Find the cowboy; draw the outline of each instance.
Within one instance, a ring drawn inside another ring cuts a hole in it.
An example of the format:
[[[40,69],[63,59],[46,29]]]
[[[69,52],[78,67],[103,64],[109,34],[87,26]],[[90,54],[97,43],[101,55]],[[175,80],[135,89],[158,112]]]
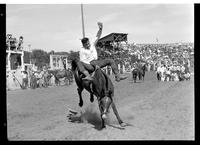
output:
[[[102,33],[103,24],[99,22],[98,23],[99,29],[96,36],[97,38],[91,46],[91,44],[89,38],[85,37],[81,40],[83,46],[81,50],[80,51],[80,61],[76,60],[76,63],[79,70],[81,72],[86,76],[86,77],[82,79],[91,81],[92,79],[92,78],[89,73],[93,72],[95,67],[96,66],[100,66],[98,67],[102,68],[106,66],[111,66],[112,69],[115,75],[115,80],[118,82],[127,78],[127,76],[120,76],[120,75],[119,71],[113,59],[108,59],[98,60],[97,50],[97,43]]]
[[[161,65],[158,65],[157,68],[156,72],[157,78],[159,81],[161,78]]]

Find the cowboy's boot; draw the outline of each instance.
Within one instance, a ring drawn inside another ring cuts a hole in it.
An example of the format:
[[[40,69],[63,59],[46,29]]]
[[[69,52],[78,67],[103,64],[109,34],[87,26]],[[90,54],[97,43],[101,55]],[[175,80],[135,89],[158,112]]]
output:
[[[93,79],[90,75],[88,71],[84,71],[83,73],[86,77],[83,78],[83,80],[85,80],[92,81]]]
[[[124,80],[128,77],[126,76],[120,76],[119,72],[115,77],[115,81],[119,82],[120,80]]]

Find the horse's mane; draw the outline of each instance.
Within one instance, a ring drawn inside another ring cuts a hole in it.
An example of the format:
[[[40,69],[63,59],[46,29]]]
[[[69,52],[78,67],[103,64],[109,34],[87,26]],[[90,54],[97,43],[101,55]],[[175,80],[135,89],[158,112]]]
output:
[[[113,86],[111,81],[109,77],[104,71],[99,68],[96,70],[95,69],[95,74],[99,77],[101,76],[98,76],[102,74],[103,78],[104,76],[105,82],[105,92],[106,90],[109,94],[110,95],[115,92],[111,92],[113,91],[112,88],[108,88]],[[100,87],[102,87],[101,85]]]
[[[95,73],[102,73],[106,81],[106,88],[108,88],[108,82],[109,84],[108,80],[108,77],[106,73],[99,68],[98,68]],[[98,71],[100,72],[97,72]]]

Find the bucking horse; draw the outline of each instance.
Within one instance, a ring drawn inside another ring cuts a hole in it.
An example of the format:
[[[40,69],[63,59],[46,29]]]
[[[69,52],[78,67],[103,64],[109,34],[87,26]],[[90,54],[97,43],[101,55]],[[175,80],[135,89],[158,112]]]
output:
[[[90,101],[93,102],[94,100],[94,95],[97,97],[101,120],[101,129],[105,128],[105,122],[107,118],[108,112],[110,106],[111,104],[114,113],[121,127],[125,127],[127,124],[123,122],[121,118],[120,117],[113,99],[114,97],[114,88],[113,84],[108,76],[97,66],[96,65],[95,70],[92,74],[93,81],[84,80],[81,78],[86,77],[78,71],[76,63],[76,60],[72,60],[72,71],[74,75],[75,81],[77,85],[78,88],[77,89],[79,96],[79,106],[82,107],[83,105],[82,92],[85,88],[90,94]]]

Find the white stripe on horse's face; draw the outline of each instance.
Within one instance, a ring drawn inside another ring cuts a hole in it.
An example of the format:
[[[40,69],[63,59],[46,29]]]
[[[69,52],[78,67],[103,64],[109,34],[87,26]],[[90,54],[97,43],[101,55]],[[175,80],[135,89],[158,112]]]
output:
[[[108,103],[109,99],[108,101],[108,97],[106,97],[106,103]]]
[[[105,96],[106,97],[102,99],[103,109],[105,111],[102,111],[106,114],[108,111],[111,103],[111,99],[109,97]]]

